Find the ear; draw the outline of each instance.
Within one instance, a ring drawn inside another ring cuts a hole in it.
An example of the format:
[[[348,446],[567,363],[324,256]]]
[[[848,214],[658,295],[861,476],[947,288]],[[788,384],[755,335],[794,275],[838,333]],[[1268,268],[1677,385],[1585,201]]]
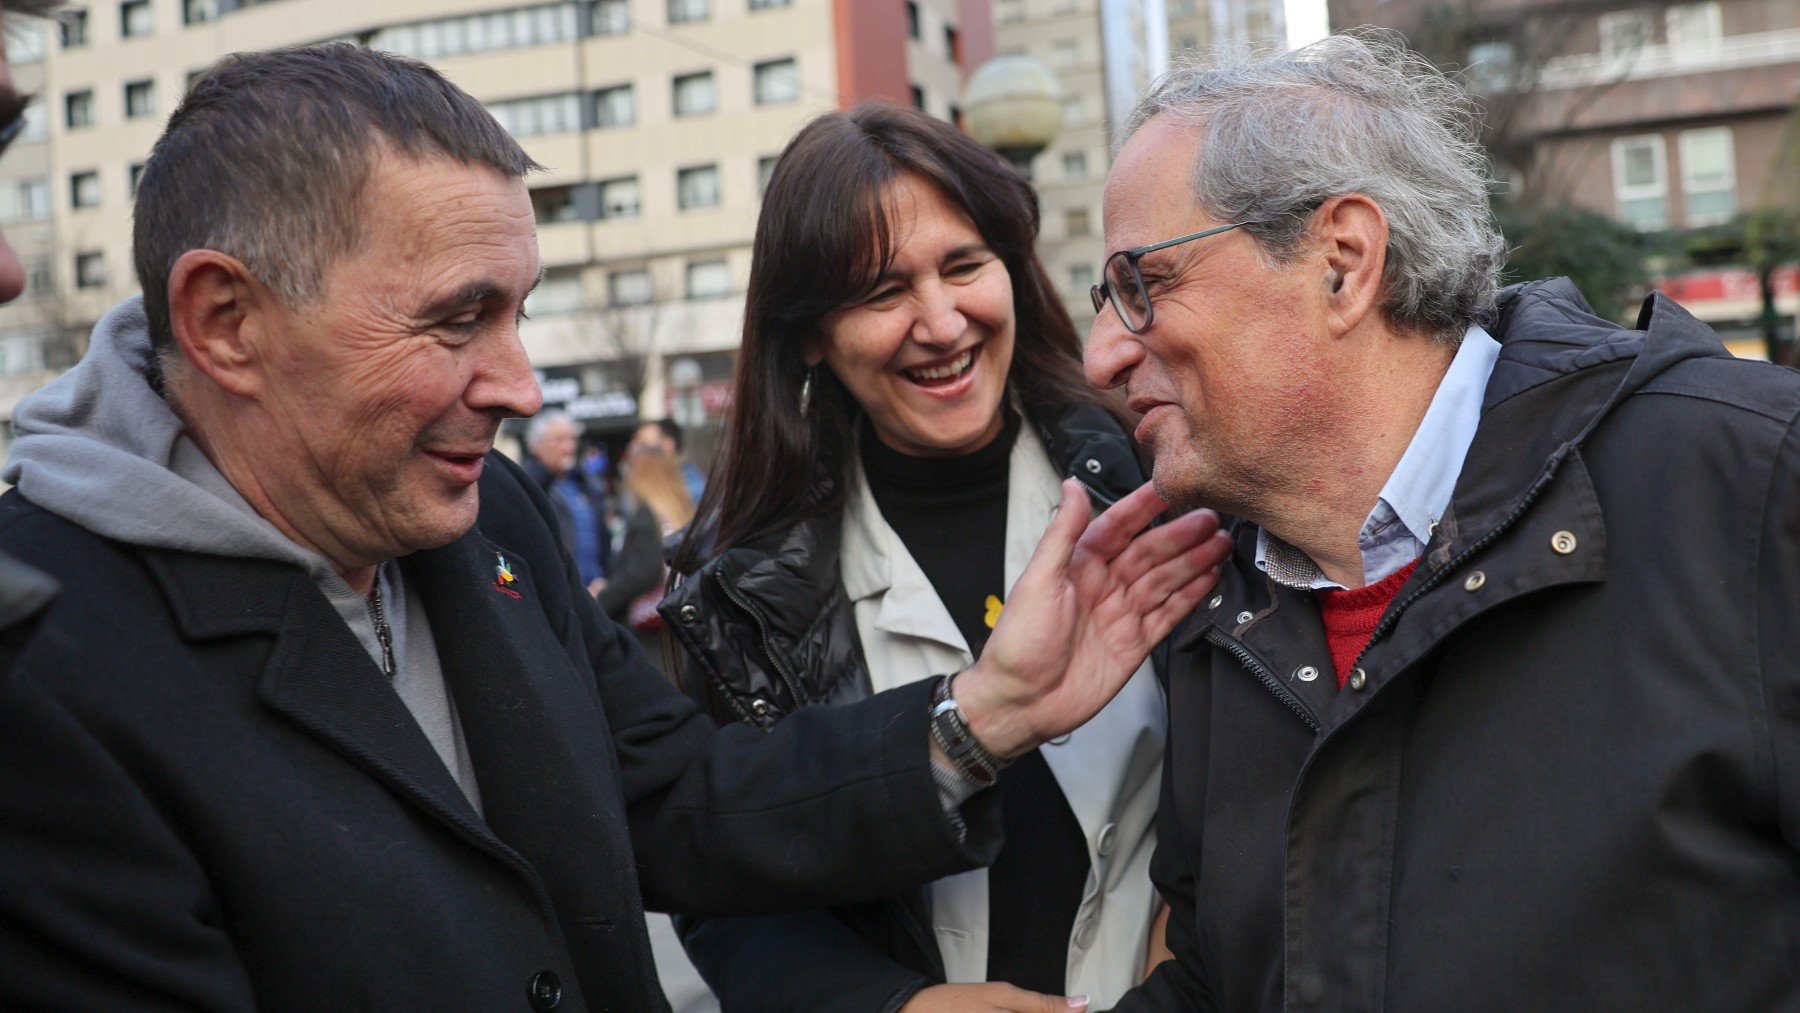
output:
[[[1382,287],[1388,232],[1384,214],[1375,202],[1359,192],[1328,199],[1314,214],[1310,231],[1316,242],[1323,273],[1321,278],[1332,337],[1341,337],[1356,328],[1376,309]]]
[[[202,249],[185,252],[172,267],[168,284],[170,326],[173,337],[187,363],[229,394],[253,397],[262,387],[259,368],[260,336],[277,304],[270,290],[260,284],[240,260],[217,251]]]

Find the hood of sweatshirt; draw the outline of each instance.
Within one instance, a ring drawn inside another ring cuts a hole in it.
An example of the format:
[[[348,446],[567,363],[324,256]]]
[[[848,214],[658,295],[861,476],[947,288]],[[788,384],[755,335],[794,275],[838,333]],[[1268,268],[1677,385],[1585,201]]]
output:
[[[183,422],[150,383],[153,352],[141,297],[133,297],[112,310],[95,325],[87,352],[76,367],[14,407],[15,440],[0,476],[35,504],[101,536],[128,544],[242,558],[261,558],[299,565],[321,582],[336,575],[323,557],[294,543],[252,509],[185,433]]]

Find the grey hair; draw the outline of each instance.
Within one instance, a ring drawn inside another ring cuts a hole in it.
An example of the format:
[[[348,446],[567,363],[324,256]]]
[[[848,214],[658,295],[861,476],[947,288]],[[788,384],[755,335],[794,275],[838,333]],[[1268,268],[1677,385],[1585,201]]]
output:
[[[528,424],[525,436],[526,447],[533,447],[539,444],[549,426],[560,423],[567,423],[579,430],[570,414],[560,409],[546,409],[531,418]]]
[[[1359,192],[1377,203],[1387,220],[1389,235],[1380,306],[1392,326],[1456,343],[1470,324],[1491,318],[1505,246],[1488,206],[1490,171],[1477,137],[1478,114],[1467,93],[1390,32],[1359,28],[1283,54],[1261,58],[1227,56],[1215,67],[1188,62],[1159,79],[1127,119],[1125,138],[1157,115],[1168,114],[1194,124],[1199,134],[1193,193],[1202,209],[1222,221],[1243,222],[1266,255],[1282,263],[1299,255],[1311,214],[1331,197]]]

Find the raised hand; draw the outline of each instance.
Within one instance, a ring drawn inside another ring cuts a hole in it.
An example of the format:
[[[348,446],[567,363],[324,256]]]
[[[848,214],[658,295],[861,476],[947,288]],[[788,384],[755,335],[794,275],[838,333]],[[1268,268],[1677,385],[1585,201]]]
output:
[[[1065,480],[1059,511],[1009,597],[1003,614],[976,665],[956,678],[953,691],[974,735],[989,751],[1002,758],[1016,756],[1081,725],[1106,705],[1142,663],[1146,655],[1216,584],[1218,567],[1231,548],[1212,511],[1196,511],[1150,531],[1142,531],[1166,506],[1148,482],[1090,522],[1086,494],[1078,482]]]
[[[901,1008],[901,1013],[986,1013],[1002,1011],[1006,1013],[1078,1013],[1087,1009],[1088,1003],[1085,997],[1050,996],[1028,991],[1005,983],[985,983],[958,985],[938,985],[921,990]]]

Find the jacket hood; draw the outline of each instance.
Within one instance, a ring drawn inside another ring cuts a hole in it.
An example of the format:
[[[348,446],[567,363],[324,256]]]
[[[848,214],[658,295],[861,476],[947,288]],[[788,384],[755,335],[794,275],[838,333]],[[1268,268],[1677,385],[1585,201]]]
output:
[[[251,508],[185,434],[182,421],[151,385],[153,353],[141,297],[133,297],[112,310],[96,324],[86,354],[75,368],[17,404],[12,420],[17,438],[0,475],[31,502],[101,536],[137,546],[294,563],[320,578],[333,572],[324,558],[295,544]]]

